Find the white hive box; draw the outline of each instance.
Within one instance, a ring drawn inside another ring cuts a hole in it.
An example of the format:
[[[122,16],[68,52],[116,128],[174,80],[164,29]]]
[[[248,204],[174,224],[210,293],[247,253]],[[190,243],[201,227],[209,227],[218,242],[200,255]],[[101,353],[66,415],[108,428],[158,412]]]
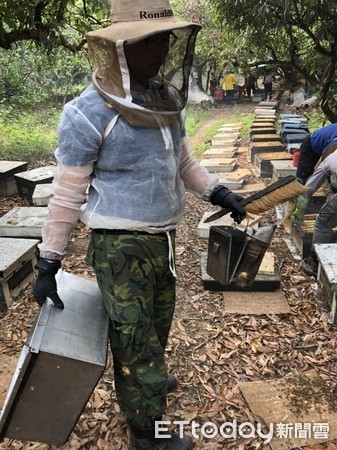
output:
[[[47,206],[49,202],[49,201],[53,195],[52,192],[52,183],[49,183],[45,184],[40,184],[36,185],[32,196],[32,202],[34,206]]]

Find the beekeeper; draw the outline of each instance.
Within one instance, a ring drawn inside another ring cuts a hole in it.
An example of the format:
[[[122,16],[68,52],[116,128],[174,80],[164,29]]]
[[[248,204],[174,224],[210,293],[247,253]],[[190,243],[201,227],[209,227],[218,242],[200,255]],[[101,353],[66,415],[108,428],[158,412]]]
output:
[[[299,197],[297,203],[297,207],[293,215],[293,219],[299,223],[303,222],[305,211],[313,195],[326,182],[330,187],[330,192],[327,196],[326,200],[319,212],[315,220],[311,250],[310,255],[303,264],[301,268],[306,274],[317,277],[318,263],[314,245],[317,244],[331,243],[333,240],[333,230],[337,225],[337,149],[332,145],[325,153],[315,171],[307,181],[305,185],[309,190]]]
[[[169,439],[155,437],[155,423],[165,411],[167,387],[177,382],[173,376],[168,377],[163,356],[174,312],[176,271],[174,257],[175,231],[183,214],[186,188],[203,200],[230,209],[238,223],[246,214],[238,202],[242,198],[218,183],[218,179],[193,159],[185,132],[183,111],[186,104],[188,83],[199,25],[178,20],[174,15],[168,0],[112,0],[112,22],[109,27],[87,33],[89,59],[93,67],[92,84],[78,97],[65,106],[58,129],[58,147],[55,154],[57,161],[48,218],[43,228],[43,241],[40,245],[39,273],[34,289],[35,297],[40,305],[48,295],[61,310],[63,305],[57,294],[55,275],[61,264],[70,235],[78,219],[93,230],[86,259],[94,268],[110,321],[110,342],[112,350],[116,393],[121,410],[130,426],[130,449],[192,449],[192,438],[172,433]],[[90,192],[85,204],[87,186]]]

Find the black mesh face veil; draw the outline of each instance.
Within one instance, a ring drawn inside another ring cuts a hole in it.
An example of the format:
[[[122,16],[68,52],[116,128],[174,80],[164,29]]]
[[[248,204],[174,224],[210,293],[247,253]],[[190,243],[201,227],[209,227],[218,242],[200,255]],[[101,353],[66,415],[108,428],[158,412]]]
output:
[[[148,109],[155,111],[181,111],[186,105],[188,94],[189,78],[191,71],[193,59],[196,34],[195,29],[187,29],[173,30],[170,34],[170,43],[167,55],[157,75],[151,78],[147,89],[143,93],[133,92],[131,88],[132,101]]]
[[[119,112],[125,116],[125,109],[135,109],[133,112],[129,111],[128,116],[144,116],[145,111],[160,113],[164,113],[163,120],[172,122],[173,118],[172,114],[175,116],[183,110],[186,105],[188,94],[189,78],[192,66],[196,37],[200,28],[197,24],[185,27],[150,34],[146,36],[131,40],[113,42],[103,39],[89,40],[89,59],[94,70],[94,84],[101,89],[105,96],[108,96]],[[130,70],[126,56],[128,46],[139,44],[150,47],[156,45],[157,36],[168,36],[169,42],[165,50],[166,56],[156,73],[147,79],[146,87],[140,80],[139,84],[144,85],[144,89],[133,89],[132,77],[137,80],[137,70]]]

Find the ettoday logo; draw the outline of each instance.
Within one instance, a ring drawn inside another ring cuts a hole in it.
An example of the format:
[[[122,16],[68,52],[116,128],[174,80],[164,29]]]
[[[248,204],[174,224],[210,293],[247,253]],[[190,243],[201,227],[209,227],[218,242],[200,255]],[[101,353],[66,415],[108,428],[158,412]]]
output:
[[[244,422],[239,425],[235,418],[232,422],[226,422],[220,425],[212,422],[206,422],[203,424],[193,421],[155,421],[155,436],[158,438],[170,438],[168,425],[175,425],[178,429],[178,433],[181,438],[183,437],[186,427],[188,427],[188,431],[196,440],[201,436],[207,439],[211,439],[220,436],[226,439],[236,439],[241,438],[245,439],[254,438],[260,438],[264,444],[269,444],[274,437],[280,439],[320,439],[329,440],[329,423],[324,422],[278,423],[271,423],[267,426],[264,426],[259,423],[255,424],[248,422]],[[267,432],[263,432],[262,427],[269,430]]]
[[[262,430],[262,426],[259,422],[256,426],[249,422],[244,422],[238,425],[236,418],[231,422],[226,422],[220,425],[220,426],[212,422],[206,422],[201,425],[197,422],[193,421],[192,422],[188,421],[156,421],[155,426],[155,436],[158,438],[170,438],[170,434],[166,434],[169,430],[166,425],[174,424],[178,426],[178,435],[182,438],[184,434],[184,430],[186,426],[190,426],[192,436],[197,439],[201,436],[208,439],[215,438],[217,435],[227,439],[247,438],[258,437],[262,439],[264,444],[270,443],[274,432],[273,424],[270,424],[268,433],[264,433]]]

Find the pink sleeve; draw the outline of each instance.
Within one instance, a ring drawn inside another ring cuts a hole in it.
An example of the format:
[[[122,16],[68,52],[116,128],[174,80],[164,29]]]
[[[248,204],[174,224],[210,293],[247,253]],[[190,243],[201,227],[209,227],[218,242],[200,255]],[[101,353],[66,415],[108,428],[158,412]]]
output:
[[[47,219],[43,227],[42,234],[42,242],[39,246],[41,257],[49,259],[61,259],[64,255],[64,250],[67,244],[71,234],[78,220],[81,208],[86,198],[86,193],[89,183],[91,174],[93,170],[93,165],[89,164],[77,167],[71,166],[65,166],[58,162],[55,172],[53,183],[53,196],[49,203],[49,211]]]

